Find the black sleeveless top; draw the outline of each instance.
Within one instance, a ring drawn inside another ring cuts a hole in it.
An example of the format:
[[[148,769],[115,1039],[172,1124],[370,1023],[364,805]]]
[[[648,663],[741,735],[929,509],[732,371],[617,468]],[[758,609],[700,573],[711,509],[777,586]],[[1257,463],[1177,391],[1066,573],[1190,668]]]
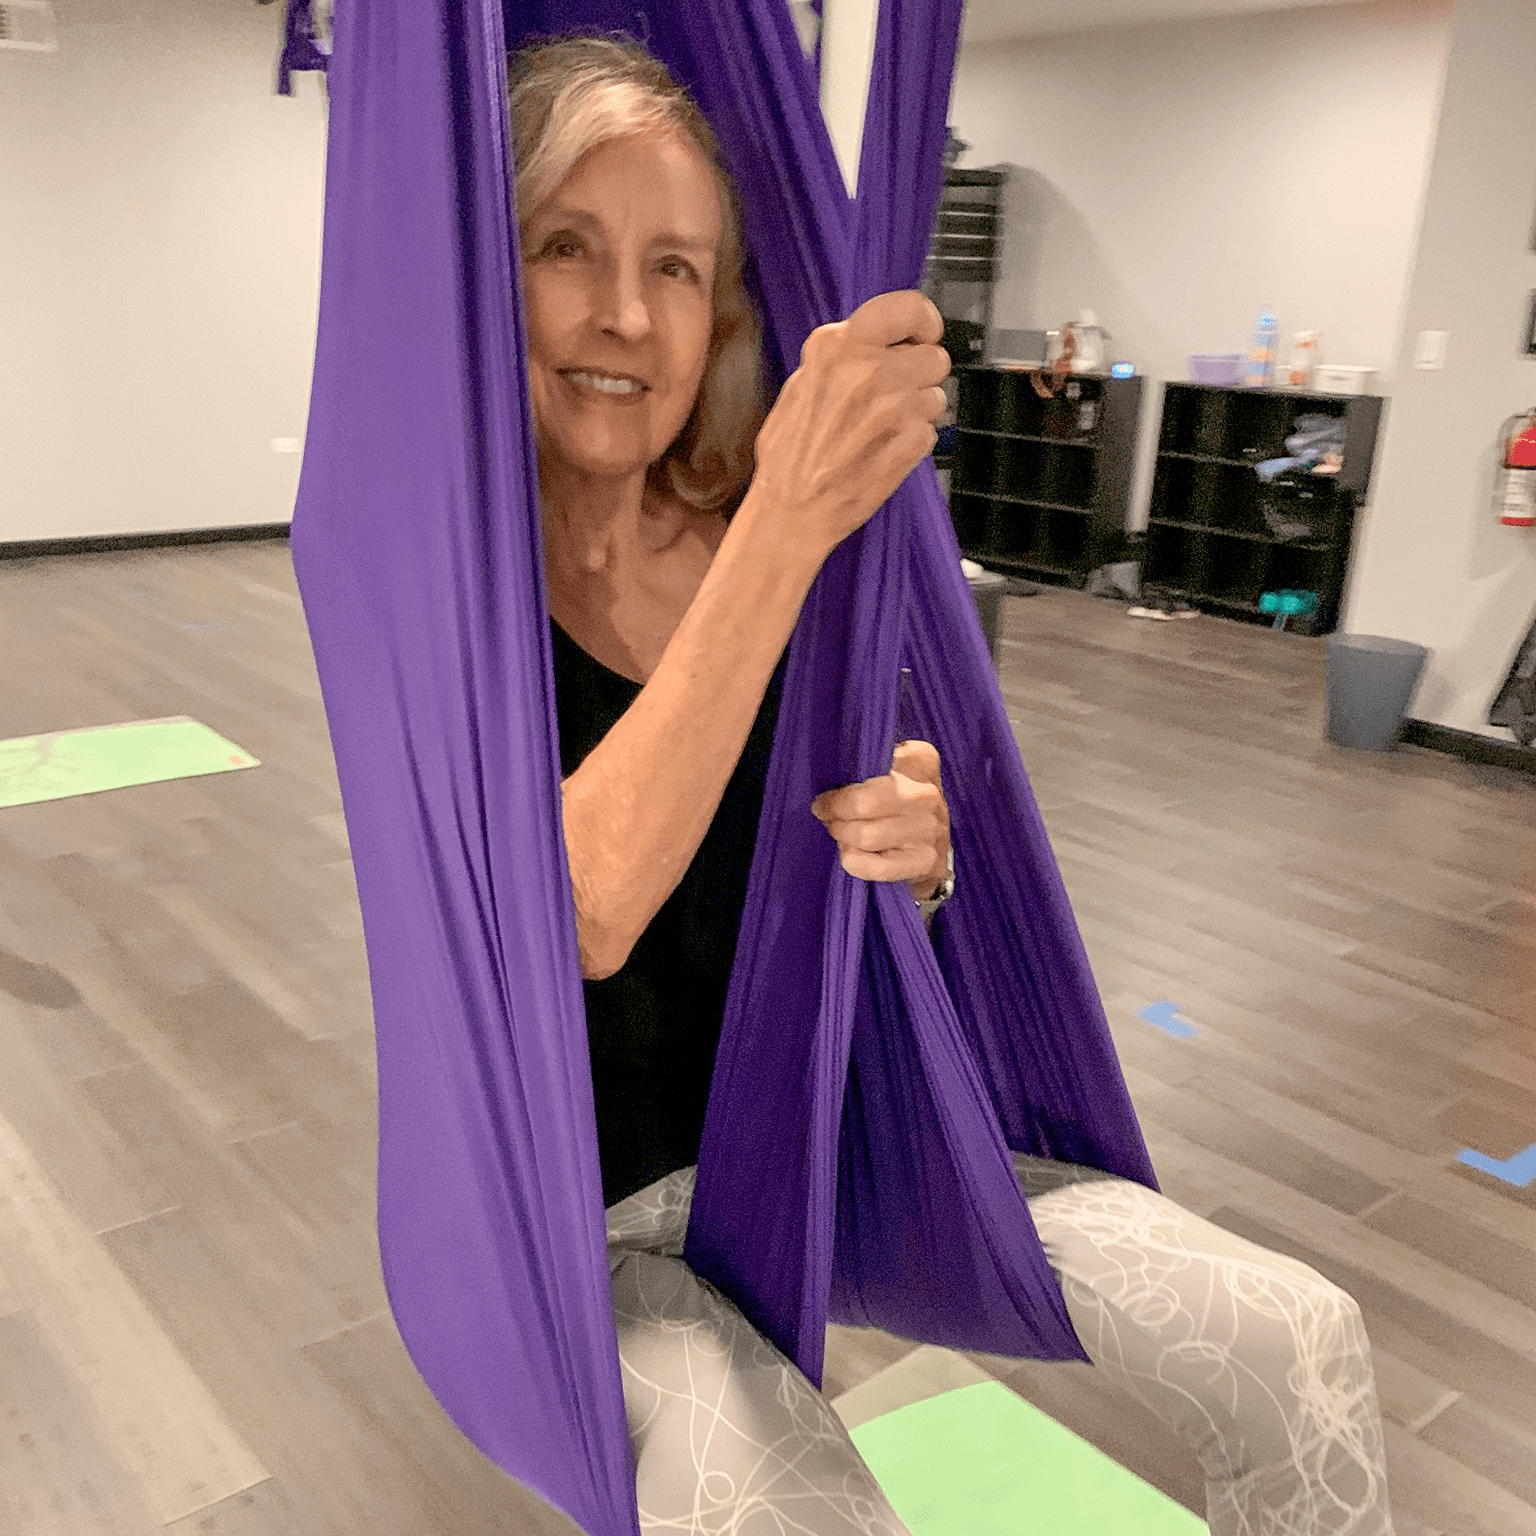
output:
[[[781,657],[719,808],[689,869],[637,942],[624,966],[610,977],[584,983],[605,1206],[610,1205],[667,1174],[697,1161],[710,1082],[746,892],[788,652]],[[642,686],[600,664],[551,620],[562,776],[570,776],[633,702]]]

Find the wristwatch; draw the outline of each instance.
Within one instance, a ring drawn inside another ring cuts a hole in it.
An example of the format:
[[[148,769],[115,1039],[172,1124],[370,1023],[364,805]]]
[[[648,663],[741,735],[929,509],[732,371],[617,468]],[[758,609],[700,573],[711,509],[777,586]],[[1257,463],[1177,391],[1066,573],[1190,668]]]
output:
[[[951,845],[948,856],[948,872],[946,878],[932,897],[917,902],[919,913],[925,920],[930,917],[950,898],[955,888],[954,850]]]

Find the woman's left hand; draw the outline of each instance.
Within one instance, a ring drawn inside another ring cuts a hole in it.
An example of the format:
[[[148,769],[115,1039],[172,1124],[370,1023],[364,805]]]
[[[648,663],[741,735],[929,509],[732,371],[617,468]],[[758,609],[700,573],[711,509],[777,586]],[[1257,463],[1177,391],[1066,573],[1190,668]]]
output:
[[[942,791],[939,752],[933,744],[921,741],[904,741],[895,748],[892,770],[883,776],[824,792],[812,801],[811,809],[837,843],[843,868],[853,877],[882,882],[906,881],[916,901],[930,898],[947,877],[950,847],[948,806]]]

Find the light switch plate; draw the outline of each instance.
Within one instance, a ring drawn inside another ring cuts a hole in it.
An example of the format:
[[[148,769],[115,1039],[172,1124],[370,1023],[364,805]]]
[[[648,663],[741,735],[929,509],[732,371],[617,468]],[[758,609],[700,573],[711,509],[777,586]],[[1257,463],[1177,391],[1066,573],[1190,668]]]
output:
[[[56,21],[51,0],[0,0],[0,48],[36,51],[57,51],[59,45]]]
[[[1448,347],[1448,332],[1439,330],[1425,330],[1418,333],[1414,367],[1421,369],[1441,369],[1445,367]]]

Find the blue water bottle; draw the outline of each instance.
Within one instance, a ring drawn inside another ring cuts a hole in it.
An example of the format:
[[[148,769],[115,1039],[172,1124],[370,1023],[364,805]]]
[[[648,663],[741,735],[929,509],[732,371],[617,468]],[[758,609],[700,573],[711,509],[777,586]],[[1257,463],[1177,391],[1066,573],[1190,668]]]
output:
[[[1260,315],[1256,325],[1249,357],[1246,382],[1250,388],[1267,388],[1272,384],[1275,370],[1278,335],[1278,326],[1275,314],[1266,308]]]

